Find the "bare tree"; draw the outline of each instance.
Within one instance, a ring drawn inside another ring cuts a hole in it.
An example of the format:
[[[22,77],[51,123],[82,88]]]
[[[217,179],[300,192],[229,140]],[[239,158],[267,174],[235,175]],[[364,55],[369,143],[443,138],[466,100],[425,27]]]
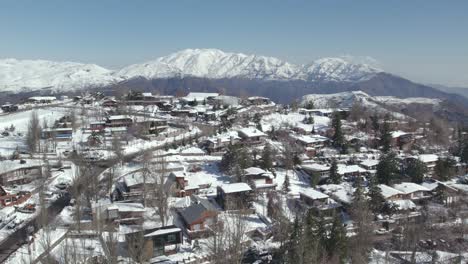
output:
[[[40,151],[40,142],[41,128],[39,118],[37,112],[33,111],[30,118],[27,129],[26,139],[26,143],[29,149],[32,153],[38,151]]]
[[[168,172],[167,167],[167,161],[160,151],[156,156],[156,160],[152,167],[151,173],[152,181],[154,185],[154,190],[151,204],[157,213],[163,226],[165,225],[168,219],[169,208],[168,201],[170,196],[171,190],[168,190],[165,185],[165,178]]]

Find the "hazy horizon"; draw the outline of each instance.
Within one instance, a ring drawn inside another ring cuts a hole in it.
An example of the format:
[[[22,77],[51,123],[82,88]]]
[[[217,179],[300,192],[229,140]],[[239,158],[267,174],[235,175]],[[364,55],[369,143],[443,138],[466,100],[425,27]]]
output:
[[[138,1],[125,2],[105,0],[97,2],[93,1],[66,2],[57,0],[45,1],[30,1],[9,1],[0,3],[0,33],[4,41],[0,42],[0,58],[37,59],[94,63],[107,68],[115,69],[132,64],[145,62],[187,48],[214,48],[229,52],[261,55],[275,57],[296,64],[304,64],[323,57],[353,56],[358,58],[369,57],[376,61],[381,69],[421,83],[461,87],[468,87],[468,34],[463,34],[468,26],[468,16],[464,13],[468,8],[468,2],[462,1],[443,2],[431,1],[418,2],[394,1],[387,3],[370,1],[350,2],[341,1],[311,2],[296,1],[285,3],[281,1],[257,1],[253,3],[246,1],[227,2],[205,1]]]

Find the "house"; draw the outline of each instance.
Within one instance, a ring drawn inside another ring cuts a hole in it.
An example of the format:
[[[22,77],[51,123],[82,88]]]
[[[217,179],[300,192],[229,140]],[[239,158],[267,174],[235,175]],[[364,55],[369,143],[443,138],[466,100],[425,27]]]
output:
[[[53,96],[35,96],[33,97],[29,97],[26,101],[26,102],[31,103],[40,104],[38,103],[45,104],[51,103],[57,100],[57,98]]]
[[[415,183],[409,182],[401,182],[403,183],[393,185],[393,188],[403,193],[403,196],[407,199],[414,201],[422,200],[425,199],[430,198],[431,194],[429,189],[421,185]]]
[[[22,203],[29,199],[32,195],[31,192],[23,191],[16,192],[10,193],[12,192],[7,192],[1,185],[0,187],[0,208],[3,207],[14,206]]]
[[[250,197],[252,189],[247,183],[240,182],[236,183],[225,184],[218,186],[217,191],[217,201],[221,206],[225,210],[233,210],[246,209],[250,207]]]
[[[246,127],[248,128],[243,128],[237,131],[239,136],[242,140],[243,143],[250,144],[259,144],[263,142],[263,141],[267,136],[266,134],[259,130],[255,128],[251,127]]]
[[[211,137],[205,140],[202,144],[203,148],[206,149],[209,154],[222,151],[226,149],[229,145],[233,145],[240,141],[240,136],[239,138],[238,133],[234,131],[234,133],[230,133],[225,135],[220,135]]]
[[[306,153],[309,157],[311,157],[315,156],[317,150],[322,148],[327,145],[327,144],[330,140],[326,137],[318,135],[292,135],[291,137],[301,146],[305,149]]]
[[[429,190],[434,198],[439,202],[441,202],[446,205],[451,205],[461,200],[459,199],[463,196],[463,192],[447,183],[438,181],[433,181],[435,182],[423,182],[421,185]]]
[[[413,135],[410,133],[405,132],[400,130],[396,131],[391,132],[392,142],[393,145],[401,148],[406,145],[412,142],[413,140]]]
[[[101,131],[105,129],[106,123],[105,121],[97,121],[95,122],[91,122],[90,125],[90,130],[97,131]]]
[[[18,106],[16,105],[11,104],[7,103],[8,104],[5,104],[1,106],[1,110],[4,112],[16,112],[18,110]]]
[[[29,160],[25,162],[14,160],[5,160],[0,162],[3,164],[0,167],[0,185],[9,186],[19,184],[23,184],[28,183],[41,176],[42,172],[42,166],[39,161],[35,160]]]
[[[257,96],[253,96],[248,98],[247,99],[248,104],[253,105],[268,105],[272,104],[272,102],[269,98]]]
[[[379,184],[378,187],[380,188],[382,196],[386,200],[388,204],[392,204],[393,205],[395,209],[402,211],[411,210],[417,207],[416,206],[411,200],[410,200],[406,198],[405,194],[401,191],[391,187],[383,184]]]
[[[111,116],[107,117],[106,124],[107,127],[128,127],[132,125],[133,121],[133,120],[130,116],[124,115],[113,115],[115,116]]]
[[[334,210],[340,207],[341,205],[337,203],[326,194],[311,188],[307,188],[299,193],[299,199],[310,209],[314,210],[318,214],[322,214],[330,216]]]
[[[143,216],[147,209],[140,203],[134,203],[116,202],[108,205],[105,211],[104,215],[106,220],[122,224],[139,224],[143,222]]]
[[[324,184],[319,186],[319,190],[323,193],[328,195],[329,196],[334,200],[338,202],[342,205],[348,207],[352,206],[351,205],[353,200],[353,196],[355,189],[350,183],[344,182],[345,183],[337,184]]]
[[[119,104],[118,103],[116,100],[112,99],[108,99],[106,100],[105,100],[102,102],[102,106],[105,107],[115,107]]]
[[[220,95],[218,94],[220,93],[205,93],[195,92],[191,92],[186,96],[182,98],[180,98],[180,101],[185,102],[189,104],[194,105],[200,103],[200,104],[204,102],[205,101],[211,100]]]
[[[376,170],[377,166],[379,162],[379,160],[373,159],[368,159],[361,161],[359,164],[361,167],[367,170]]]
[[[127,134],[128,128],[126,127],[106,127],[104,130],[105,135],[108,136],[112,136],[123,135]]]
[[[330,170],[330,166],[328,165],[316,163],[311,163],[313,164],[304,164],[300,166],[301,169],[307,173],[314,182],[318,182],[321,180],[329,177]]]
[[[422,154],[420,155],[411,157],[408,159],[417,159],[425,164],[427,168],[427,174],[428,176],[432,176],[434,171],[435,166],[438,159],[438,155],[432,154]]]
[[[169,174],[165,184],[166,185],[165,189],[173,189],[175,196],[180,197],[185,197],[193,195],[198,193],[200,186],[189,181],[189,179],[187,176],[186,172],[182,171],[174,171]]]
[[[244,170],[244,175],[247,180],[247,181],[252,182],[256,190],[274,189],[277,185],[274,181],[274,177],[273,174],[262,169],[257,167],[250,167]]]
[[[125,234],[125,239],[128,252],[137,252],[143,255],[141,256],[131,256],[136,259],[141,260],[148,260],[155,257],[174,254],[178,252],[180,244],[183,244],[182,230],[173,225],[156,228],[131,231]]]
[[[349,178],[354,178],[364,173],[367,173],[367,170],[364,169],[357,165],[352,165],[338,164],[338,167],[337,172],[344,177]]]
[[[73,129],[71,128],[50,128],[48,129],[44,129],[42,132],[41,137],[44,139],[49,139],[64,140],[68,140],[73,138]]]
[[[184,225],[188,237],[192,239],[209,235],[211,231],[210,227],[214,227],[214,225],[218,224],[218,211],[215,205],[212,204],[209,200],[200,198],[193,199],[194,203],[179,212],[179,214]]]

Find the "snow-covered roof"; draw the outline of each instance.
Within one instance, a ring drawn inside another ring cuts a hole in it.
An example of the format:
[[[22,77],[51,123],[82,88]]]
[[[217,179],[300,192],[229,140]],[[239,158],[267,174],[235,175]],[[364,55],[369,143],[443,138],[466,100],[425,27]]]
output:
[[[56,100],[56,97],[54,96],[35,96],[27,98],[30,100],[39,101],[43,100],[50,101]]]
[[[2,162],[1,160],[0,170],[0,174],[16,170],[23,168],[27,168],[35,166],[40,166],[41,164],[41,160],[26,160],[26,163],[21,164],[19,160],[3,160]]]
[[[248,167],[250,168],[246,168],[244,171],[246,175],[258,175],[262,174],[267,173],[266,171],[260,168],[256,167]]]
[[[321,192],[315,190],[311,188],[308,188],[300,192],[300,194],[305,196],[309,198],[314,200],[319,199],[324,199],[329,198],[329,196]]]
[[[378,165],[379,161],[374,159],[368,159],[363,161],[359,164],[366,167],[372,167]]]
[[[149,237],[163,235],[177,232],[181,232],[181,229],[176,227],[177,228],[174,228],[160,229],[145,235],[144,237]]]
[[[401,136],[411,134],[400,130],[397,131],[393,131],[391,134],[392,138],[397,138]]]
[[[266,134],[261,131],[257,129],[252,127],[247,127],[249,128],[243,128],[237,131],[240,133],[246,136],[247,137],[259,137],[266,136]]]
[[[211,97],[215,97],[219,96],[219,93],[205,93],[191,92],[183,99],[186,99],[188,101],[195,101],[193,100],[201,101],[205,100],[207,98]]]
[[[416,158],[425,163],[436,162],[438,160],[438,156],[434,154],[422,154],[416,157]]]
[[[224,193],[234,193],[241,192],[250,191],[252,190],[250,186],[246,183],[240,182],[238,183],[224,184],[220,186]]]
[[[415,183],[409,182],[404,182],[402,183],[393,185],[393,189],[394,188],[406,194],[415,193],[413,192],[422,191],[426,191],[426,192],[430,191],[429,189],[421,185]]]
[[[109,115],[108,120],[116,120],[129,119],[133,119],[129,116],[127,115],[112,115],[114,116],[110,116]]]
[[[153,96],[151,92],[144,92],[143,91],[142,96],[146,97],[150,97]]]
[[[387,185],[383,184],[379,184],[378,187],[380,188],[382,196],[387,199],[388,198],[393,197],[391,196],[400,195],[404,193]]]
[[[322,171],[328,171],[330,168],[330,166],[322,164],[317,163],[313,163],[311,164],[301,165],[301,168],[306,170],[319,172]]]
[[[108,207],[109,210],[113,209],[117,209],[120,212],[145,212],[146,210],[146,208],[140,203],[123,203],[117,202]]]
[[[350,165],[338,164],[338,171],[337,169],[338,174],[344,174],[351,173],[362,172],[366,172],[368,171],[362,168],[357,165]]]
[[[323,136],[317,135],[292,135],[292,137],[296,139],[307,144],[310,144],[320,142],[324,142],[329,140],[328,138]]]
[[[344,182],[344,183],[337,185],[339,184],[330,184],[320,185],[320,190],[324,193],[332,197],[342,203],[350,204],[352,201],[355,188],[352,187],[350,183]]]

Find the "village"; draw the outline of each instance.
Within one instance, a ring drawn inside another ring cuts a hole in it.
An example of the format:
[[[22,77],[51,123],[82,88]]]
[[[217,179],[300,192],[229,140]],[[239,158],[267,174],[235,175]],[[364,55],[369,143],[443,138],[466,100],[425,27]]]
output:
[[[121,95],[109,96],[96,91],[78,95],[36,96],[0,106],[0,262],[9,263],[416,263],[468,263],[468,131],[461,125],[434,119],[426,122],[387,109],[369,108],[356,101],[351,107],[340,107],[335,101],[324,104],[321,95],[307,96],[288,105],[278,104],[265,97],[238,97],[214,93],[189,92],[178,96],[153,94],[149,92],[127,91]]]

